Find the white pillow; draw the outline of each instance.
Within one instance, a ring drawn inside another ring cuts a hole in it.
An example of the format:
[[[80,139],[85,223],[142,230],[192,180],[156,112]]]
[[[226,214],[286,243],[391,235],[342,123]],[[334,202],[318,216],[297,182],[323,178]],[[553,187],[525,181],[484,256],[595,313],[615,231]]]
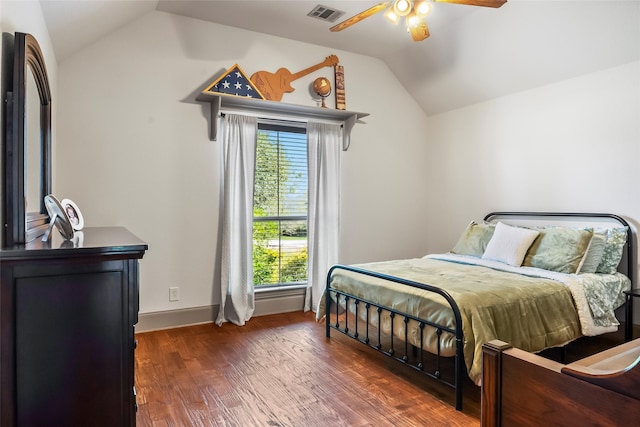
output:
[[[502,262],[514,266],[521,266],[527,251],[539,234],[539,231],[511,226],[498,222],[493,235],[487,246],[482,258]]]

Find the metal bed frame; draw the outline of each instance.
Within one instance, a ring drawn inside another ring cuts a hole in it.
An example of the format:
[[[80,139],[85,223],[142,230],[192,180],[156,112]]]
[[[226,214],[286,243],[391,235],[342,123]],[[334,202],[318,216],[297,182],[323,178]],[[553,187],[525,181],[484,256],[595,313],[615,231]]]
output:
[[[459,307],[453,298],[444,290],[437,287],[363,269],[344,265],[334,265],[328,272],[325,293],[326,317],[326,337],[330,338],[330,330],[334,329],[420,372],[454,389],[456,410],[462,411],[463,406],[463,378],[467,374],[464,360],[462,323]],[[441,295],[449,304],[455,319],[455,328],[448,327],[395,310],[335,289],[331,289],[331,277],[335,270],[345,270],[421,289]],[[593,221],[597,219],[610,220],[628,228],[625,248],[626,258],[623,253],[624,266],[622,261],[620,269],[628,276],[634,289],[634,245],[633,232],[628,222],[620,216],[604,213],[564,213],[542,212],[491,212],[484,217],[485,222],[502,218],[508,219],[527,218],[538,220],[549,218],[576,220],[580,218]],[[420,329],[420,348],[410,345],[407,335],[408,327],[404,327],[405,334],[402,348],[398,350],[394,347],[394,322],[398,316],[405,324],[412,320],[417,322]],[[455,339],[454,373],[452,381],[442,376],[442,370],[441,341],[443,333],[451,334]],[[378,326],[383,312],[388,313],[391,323],[390,344],[388,349],[382,347],[380,327],[371,339],[370,316],[372,306],[378,317]],[[429,367],[436,365],[431,369],[427,369],[424,359],[423,343],[425,326],[433,327],[437,336],[437,349],[435,355],[435,363],[429,363]],[[625,337],[630,336],[632,325],[632,303],[627,299],[625,333]],[[359,308],[361,304],[366,311],[365,331],[358,330]],[[355,306],[354,319],[350,320],[348,307],[352,299]],[[333,297],[336,298],[334,324],[331,320]],[[344,317],[340,317],[340,302],[344,302]],[[410,347],[413,355],[419,353],[417,359],[409,357]]]
[[[326,336],[330,338],[330,332],[332,328],[373,348],[455,389],[456,410],[462,410],[462,379],[466,369],[464,365],[462,324],[460,311],[455,301],[445,290],[429,285],[407,280],[400,278],[344,265],[335,265],[329,270],[326,291]],[[375,303],[338,290],[330,289],[330,279],[333,272],[338,269],[346,270],[386,280],[436,293],[443,296],[452,309],[455,319],[455,328],[446,327]],[[378,326],[383,311],[388,312],[391,320],[391,331],[393,331],[393,324],[396,316],[400,316],[405,324],[412,320],[417,321],[420,329],[420,348],[412,346],[411,351],[415,353],[420,350],[419,361],[412,363],[409,358],[408,330],[405,326],[404,351],[401,356],[396,355],[396,350],[393,343],[393,333],[390,334],[391,343],[388,350],[382,349],[381,333],[378,327],[377,332],[377,341],[373,344],[370,335],[369,318],[371,306],[375,308],[378,318]],[[441,376],[441,338],[443,332],[449,333],[455,336],[455,356],[454,379],[452,383]],[[423,347],[424,341],[424,329],[427,325],[435,328],[438,337],[435,370],[432,372],[425,370]],[[349,310],[345,311],[344,323],[342,327],[339,318],[340,303],[335,304],[336,323],[332,324],[330,320],[331,292],[339,302],[340,295],[348,308],[349,300],[353,299],[356,308],[354,333],[350,333],[349,322]],[[361,302],[367,311],[366,329],[362,338],[358,329],[358,309]]]

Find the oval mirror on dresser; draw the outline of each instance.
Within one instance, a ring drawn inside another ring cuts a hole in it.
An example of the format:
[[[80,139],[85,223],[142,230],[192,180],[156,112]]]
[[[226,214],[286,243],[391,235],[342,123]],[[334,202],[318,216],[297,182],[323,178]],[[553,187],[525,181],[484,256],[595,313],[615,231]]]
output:
[[[51,194],[51,93],[43,54],[36,39],[30,34],[16,32],[14,39],[13,62],[13,78],[6,94],[6,133],[5,150],[3,154],[4,167],[3,230],[3,247],[9,247],[33,240],[46,232],[49,219],[44,203],[44,196]]]

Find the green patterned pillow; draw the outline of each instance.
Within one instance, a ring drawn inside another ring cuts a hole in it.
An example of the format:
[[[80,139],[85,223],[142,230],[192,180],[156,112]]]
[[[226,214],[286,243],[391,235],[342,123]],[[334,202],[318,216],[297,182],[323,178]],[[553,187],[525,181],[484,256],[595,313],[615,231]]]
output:
[[[628,227],[622,227],[610,228],[605,230],[606,238],[606,243],[601,261],[596,270],[596,273],[613,274],[616,272],[622,257],[623,251],[627,238],[627,231]]]
[[[480,222],[472,221],[463,232],[455,246],[451,251],[453,253],[463,255],[469,255],[478,257],[482,256],[488,243],[493,235],[495,228],[495,224],[482,221]]]
[[[561,227],[539,228],[540,235],[536,239],[529,249],[523,262],[523,266],[534,267],[556,272],[572,274],[576,273],[584,257],[593,235],[593,229],[580,230]]]
[[[594,232],[594,233],[586,253],[584,257],[582,265],[578,272],[581,273],[595,273],[602,259],[606,242],[606,236],[604,232]]]

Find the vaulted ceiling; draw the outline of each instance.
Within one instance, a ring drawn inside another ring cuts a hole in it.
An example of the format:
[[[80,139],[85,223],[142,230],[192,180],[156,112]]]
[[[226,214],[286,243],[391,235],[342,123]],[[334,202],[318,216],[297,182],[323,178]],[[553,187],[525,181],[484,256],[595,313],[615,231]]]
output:
[[[58,61],[62,62],[68,57],[119,27],[155,10],[278,36],[379,58],[385,63],[428,115],[436,114],[509,94],[635,61],[640,60],[640,0],[549,0],[510,0],[499,9],[440,3],[436,3],[427,19],[431,36],[422,42],[413,42],[402,24],[395,26],[386,21],[381,12],[341,32],[333,33],[328,29],[335,24],[306,16],[318,4],[346,12],[337,22],[375,5],[379,0],[360,1],[300,0],[271,1],[267,0],[237,0],[233,1],[205,0],[60,0],[54,1],[40,0]]]

